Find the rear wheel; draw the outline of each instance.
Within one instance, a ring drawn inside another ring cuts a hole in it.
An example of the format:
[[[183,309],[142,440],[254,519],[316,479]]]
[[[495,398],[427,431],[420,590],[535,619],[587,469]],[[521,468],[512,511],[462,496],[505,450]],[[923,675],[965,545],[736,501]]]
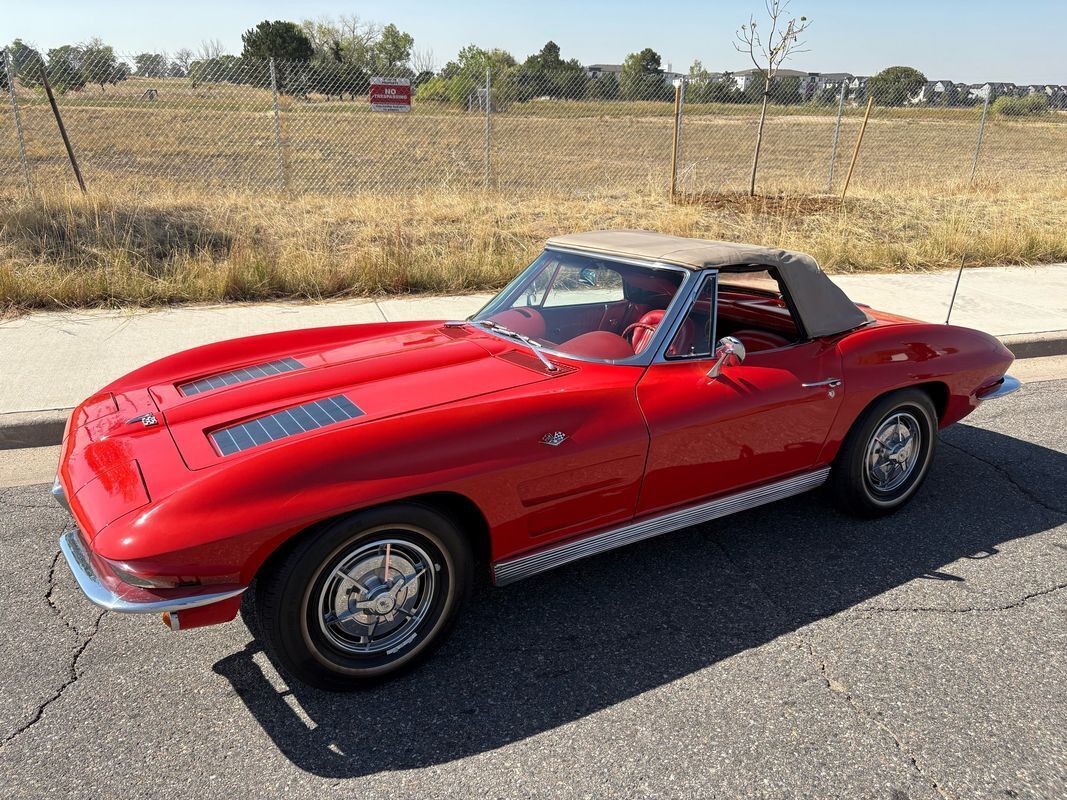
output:
[[[398,504],[356,513],[304,537],[257,581],[255,619],[265,648],[276,663],[299,680],[322,689],[344,691],[374,683],[410,667],[430,654],[447,636],[471,584],[472,562],[469,548],[452,521],[426,506]]]
[[[864,517],[874,517],[892,513],[911,499],[925,478],[936,447],[937,417],[932,401],[926,393],[916,389],[905,389],[890,394],[871,404],[856,421],[842,445],[831,471],[830,488],[836,504],[847,513]]]

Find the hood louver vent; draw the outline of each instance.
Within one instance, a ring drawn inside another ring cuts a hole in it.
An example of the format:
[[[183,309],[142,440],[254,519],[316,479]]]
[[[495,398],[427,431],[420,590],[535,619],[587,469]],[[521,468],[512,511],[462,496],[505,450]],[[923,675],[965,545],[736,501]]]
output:
[[[188,396],[199,394],[212,390],[261,378],[293,371],[303,369],[304,365],[294,358],[288,357],[280,360],[250,366],[180,384],[177,388],[181,394]]]
[[[212,432],[210,438],[222,456],[228,455],[291,436],[362,416],[365,412],[343,395],[337,395],[290,408]]]

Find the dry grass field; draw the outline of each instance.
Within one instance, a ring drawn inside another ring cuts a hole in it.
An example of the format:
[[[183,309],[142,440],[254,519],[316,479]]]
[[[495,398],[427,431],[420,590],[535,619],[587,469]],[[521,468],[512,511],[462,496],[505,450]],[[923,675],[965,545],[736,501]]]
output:
[[[831,272],[948,268],[957,265],[963,253],[971,264],[1038,263],[1067,260],[1067,190],[1055,197],[979,190],[954,193],[860,193],[843,204],[824,198],[741,199],[718,196],[672,205],[660,195],[611,193],[581,198],[569,195],[533,194],[520,200],[500,193],[467,192],[295,197],[209,192],[54,194],[31,202],[6,200],[0,206],[0,308],[15,309],[303,297],[310,298],[414,292],[457,292],[498,287],[530,261],[548,236],[569,230],[637,226],[676,234],[756,242],[808,251]]]
[[[529,260],[546,237],[564,230],[626,226],[784,246],[809,251],[831,272],[952,267],[966,254],[971,264],[1050,262],[1067,259],[1067,117],[1061,114],[1026,120],[989,119],[975,186],[968,185],[979,118],[976,108],[875,110],[845,204],[826,194],[834,120],[824,109],[771,109],[756,201],[735,194],[746,184],[756,110],[742,106],[688,106],[683,124],[680,169],[681,202],[666,202],[672,129],[669,104],[549,102],[513,104],[492,117],[489,190],[485,185],[485,120],[481,114],[424,106],[409,114],[372,114],[363,101],[282,101],[283,161],[279,170],[269,92],[248,87],[131,80],[106,90],[90,89],[61,99],[64,117],[91,193],[75,194],[65,154],[48,107],[34,93],[22,91],[22,120],[38,196],[25,197],[9,106],[0,114],[0,306],[7,309],[424,291],[446,292],[497,287]],[[850,109],[843,121],[834,188],[841,186],[860,124],[860,109]],[[152,103],[139,98],[148,83],[158,84],[160,98]]]

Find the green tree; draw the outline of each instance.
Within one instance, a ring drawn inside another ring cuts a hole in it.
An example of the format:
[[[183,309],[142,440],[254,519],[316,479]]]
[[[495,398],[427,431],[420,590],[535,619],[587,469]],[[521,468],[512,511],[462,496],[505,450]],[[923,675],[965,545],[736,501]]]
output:
[[[12,70],[15,76],[24,86],[33,87],[40,84],[40,71],[44,61],[42,55],[35,49],[25,43],[20,39],[16,38],[8,49],[8,55],[11,60]]]
[[[188,75],[191,80],[193,87],[203,83],[241,83],[243,75],[242,63],[240,58],[232,55],[223,55],[195,60],[190,63]]]
[[[312,42],[303,29],[295,23],[286,21],[264,21],[242,34],[243,49],[241,58],[264,60],[273,58],[291,61],[309,61],[314,53]]]
[[[774,102],[784,105],[793,105],[798,104],[802,101],[801,84],[801,78],[798,76],[787,76],[779,78],[772,88],[772,95]]]
[[[356,15],[343,15],[335,20],[331,18],[324,18],[317,20],[304,20],[301,26],[304,32],[312,43],[313,53],[312,61],[317,64],[340,63],[357,66],[365,70],[371,69],[374,48],[380,37],[381,33],[375,25],[363,22]]]
[[[1050,97],[1042,92],[1033,92],[1021,97],[1007,95],[999,97],[992,103],[990,110],[995,114],[1006,116],[1026,116],[1047,114],[1050,109]]]
[[[508,100],[515,98],[516,94],[515,76],[517,63],[511,54],[501,49],[486,50],[472,44],[461,49],[456,60],[448,62],[441,71],[440,77],[448,81],[448,94],[451,102],[463,105],[470,105],[477,97],[478,90],[484,87],[487,67],[492,75],[492,102],[495,108],[502,108]]]
[[[881,71],[868,80],[867,89],[869,96],[874,98],[875,103],[884,106],[902,106],[919,92],[927,81],[923,73],[911,67],[903,66],[892,66]]]
[[[107,83],[113,84],[125,79],[127,72],[119,69],[119,65],[112,47],[103,43],[99,38],[94,38],[80,48],[81,54],[81,67],[87,83],[100,84],[102,91]]]
[[[372,51],[372,65],[374,70],[388,76],[399,76],[401,72],[410,72],[408,65],[415,39],[409,34],[401,31],[393,23],[384,27],[378,40],[374,45]]]
[[[516,73],[515,78],[521,99],[543,96],[568,99],[584,97],[587,92],[588,77],[580,63],[575,59],[563,60],[559,46],[552,41],[548,41],[538,53],[529,56]]]
[[[606,72],[589,81],[587,91],[588,96],[594,99],[605,100],[616,100],[620,99],[620,90],[618,78],[615,73],[610,72]]]
[[[622,97],[628,100],[665,100],[668,95],[668,89],[664,82],[660,55],[650,48],[646,48],[639,52],[628,54],[623,63],[619,80]]]
[[[168,63],[165,55],[157,53],[141,53],[134,56],[134,61],[135,71],[138,76],[154,78],[163,77],[168,74]]]
[[[87,83],[82,67],[81,49],[71,45],[63,45],[49,50],[47,56],[47,73],[49,82],[54,90],[63,93],[70,91],[80,91]]]

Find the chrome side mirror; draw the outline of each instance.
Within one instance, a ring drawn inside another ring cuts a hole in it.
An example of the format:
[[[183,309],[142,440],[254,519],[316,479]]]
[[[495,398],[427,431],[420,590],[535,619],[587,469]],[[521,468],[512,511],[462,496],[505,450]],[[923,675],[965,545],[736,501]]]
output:
[[[719,341],[714,354],[716,360],[706,375],[713,379],[719,377],[724,367],[729,366],[738,366],[744,361],[746,354],[745,346],[738,338],[727,336]]]

